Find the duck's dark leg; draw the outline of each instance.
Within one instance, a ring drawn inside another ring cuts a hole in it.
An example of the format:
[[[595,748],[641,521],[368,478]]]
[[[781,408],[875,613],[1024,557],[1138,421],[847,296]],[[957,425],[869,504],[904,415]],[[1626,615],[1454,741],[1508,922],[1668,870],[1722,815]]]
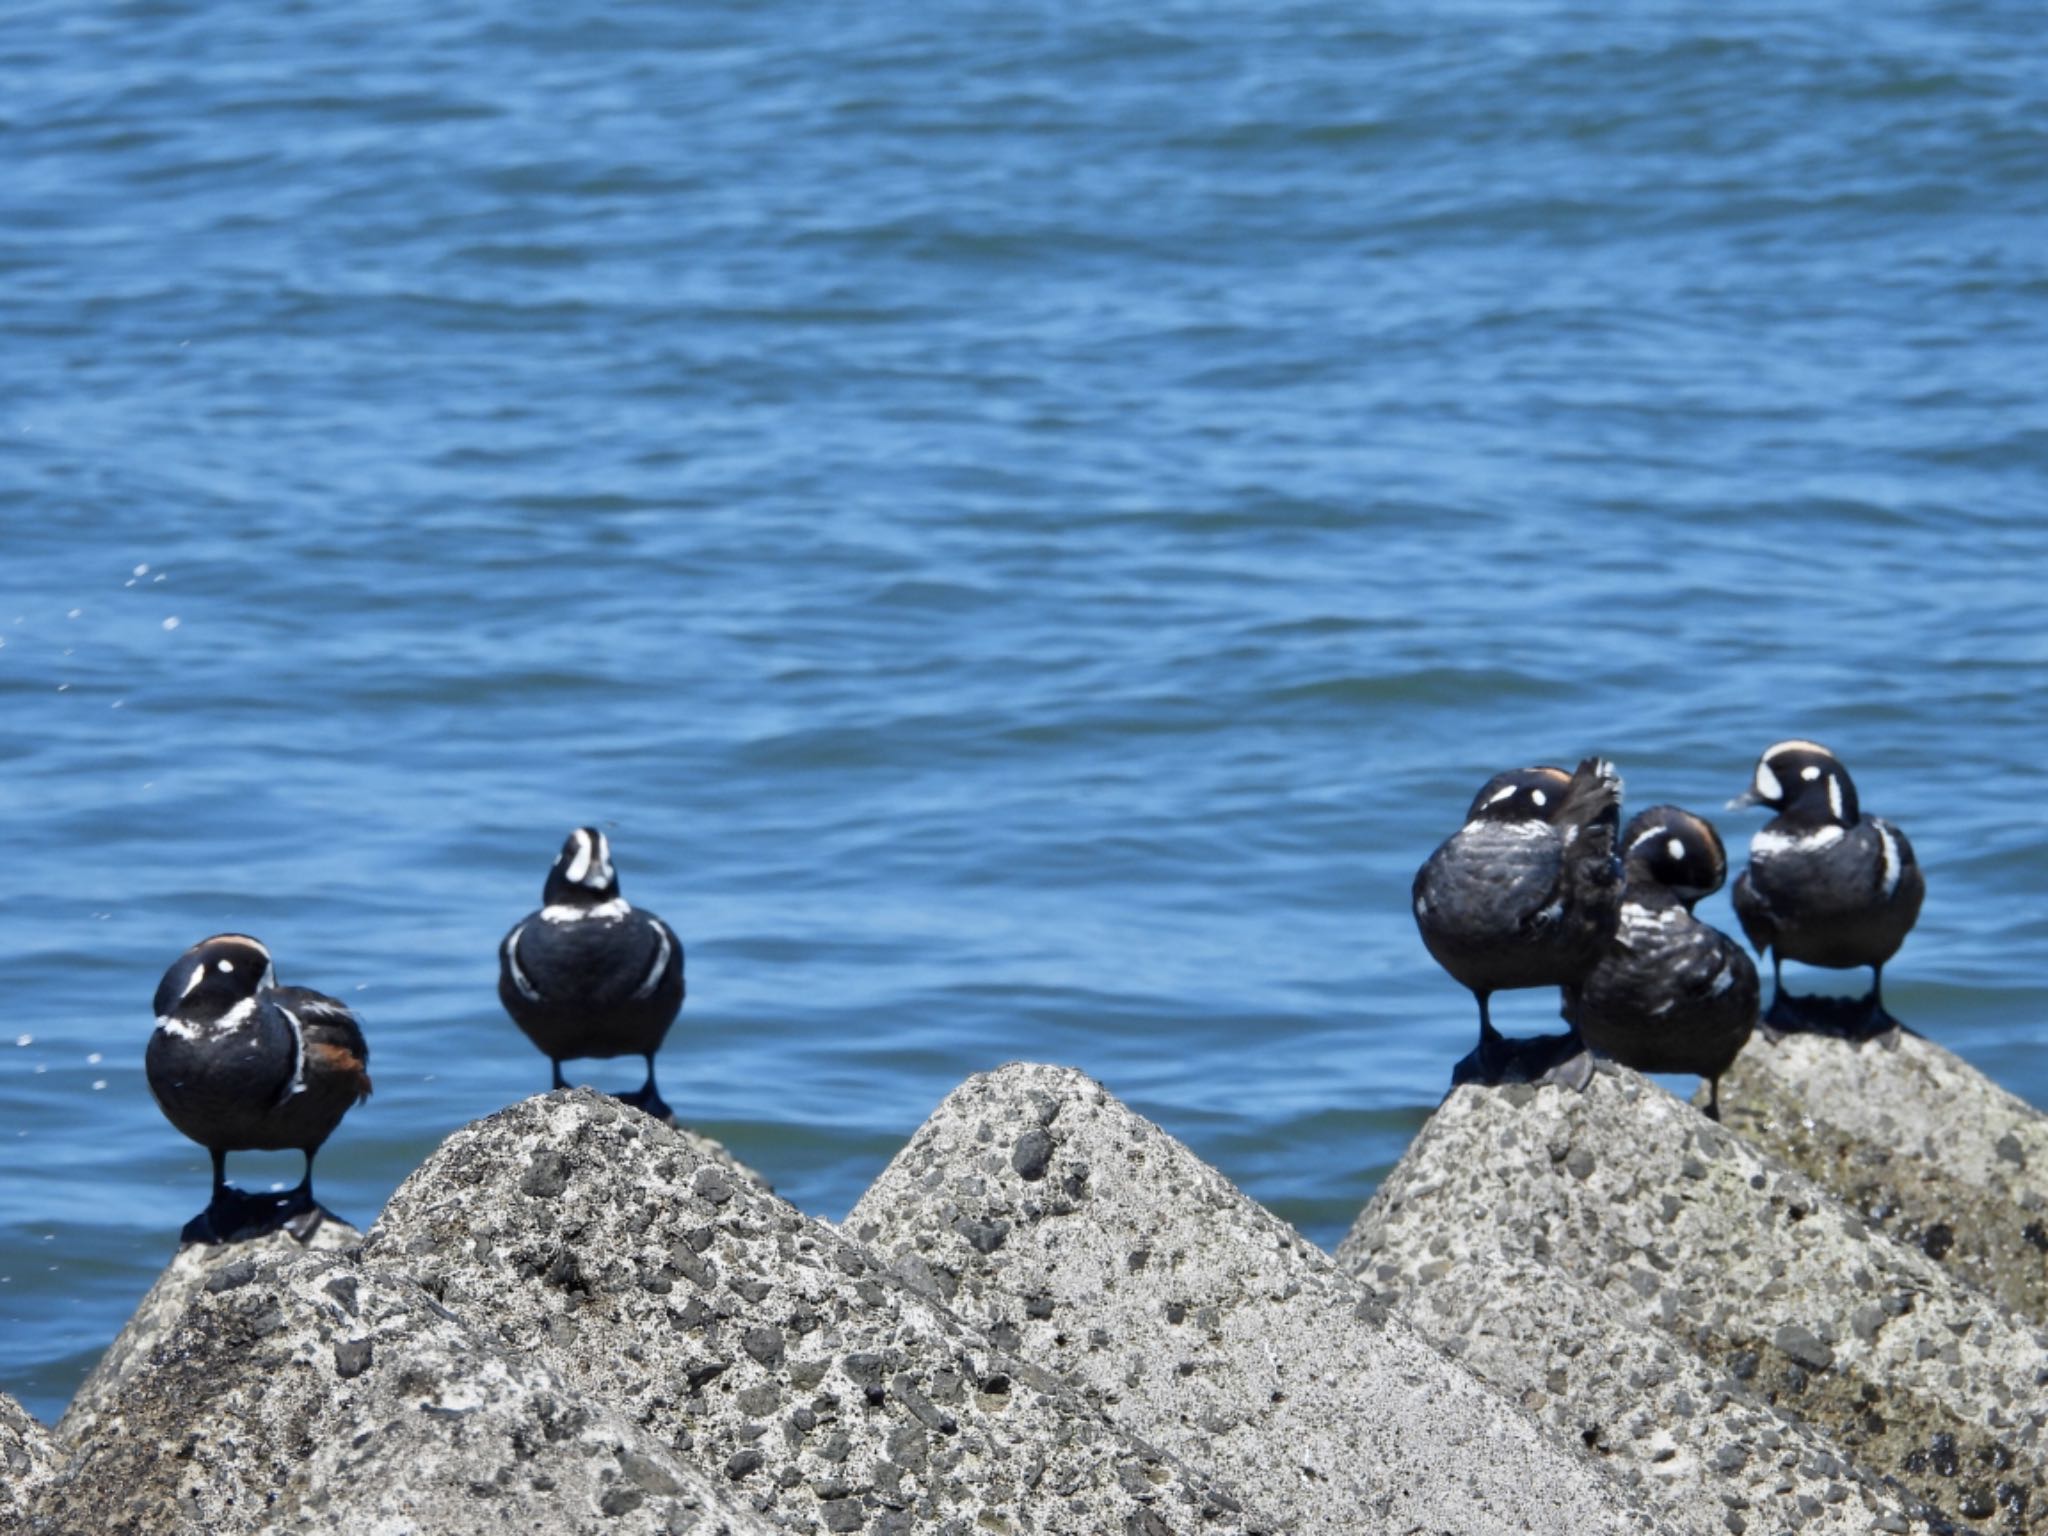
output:
[[[552,1088],[558,1090],[568,1087],[562,1073],[561,1062],[560,1058],[551,1058],[552,1074]]]
[[[1489,991],[1475,990],[1480,1019],[1480,1034],[1477,1046],[1454,1066],[1452,1080],[1453,1087],[1469,1082],[1488,1083],[1497,1081],[1508,1043],[1490,1021]]]
[[[1766,1039],[1775,1041],[1781,1032],[1796,1029],[1801,1021],[1792,1002],[1785,993],[1782,978],[1782,955],[1773,944],[1771,951],[1773,974],[1771,1002],[1759,1021]]]
[[[1717,1073],[1707,1078],[1709,1089],[1709,1098],[1704,1110],[1706,1117],[1718,1123],[1721,1117],[1718,1095],[1718,1087],[1721,1075]]]
[[[212,1165],[212,1191],[208,1206],[184,1225],[179,1236],[182,1243],[221,1243],[242,1225],[244,1197],[227,1185],[225,1173],[226,1149],[209,1148]]]
[[[305,1165],[300,1185],[278,1197],[279,1225],[302,1243],[308,1242],[323,1220],[330,1214],[318,1202],[313,1193],[312,1175],[314,1150],[304,1149]]]
[[[1874,1037],[1880,1040],[1889,1048],[1896,1048],[1899,1034],[1905,1027],[1884,1008],[1881,992],[1882,962],[1873,966],[1873,985],[1868,1001],[1869,1026]]]

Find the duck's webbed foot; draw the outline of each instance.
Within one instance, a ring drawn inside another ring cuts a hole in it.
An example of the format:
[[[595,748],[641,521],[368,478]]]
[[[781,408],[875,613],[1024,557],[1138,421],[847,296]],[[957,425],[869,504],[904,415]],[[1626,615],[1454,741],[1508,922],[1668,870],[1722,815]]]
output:
[[[251,1200],[244,1192],[231,1186],[224,1186],[217,1189],[208,1205],[184,1225],[180,1234],[180,1244],[196,1244],[217,1245],[232,1241],[248,1224],[248,1208]]]
[[[672,1110],[662,1098],[656,1085],[653,1054],[646,1055],[648,1071],[646,1081],[639,1089],[616,1096],[620,1102],[631,1105],[672,1126],[678,1123]]]
[[[317,1202],[304,1185],[285,1192],[252,1194],[231,1187],[223,1189],[208,1206],[181,1229],[180,1243],[222,1244],[245,1241],[284,1230],[302,1244],[309,1243],[324,1220],[343,1221]]]
[[[651,1082],[635,1090],[617,1095],[619,1102],[632,1106],[670,1125],[676,1124],[675,1115]]]
[[[1593,1076],[1593,1058],[1575,1032],[1513,1039],[1496,1035],[1484,1041],[1453,1067],[1452,1087],[1466,1085],[1495,1086],[1512,1083],[1535,1084],[1553,1083],[1583,1091]]]
[[[1815,994],[1795,995],[1779,992],[1774,995],[1771,1006],[1759,1023],[1759,1032],[1772,1043],[1788,1034],[1811,1034],[1857,1042],[1875,1041],[1893,1050],[1906,1027],[1885,1009],[1876,993],[1856,999]]]

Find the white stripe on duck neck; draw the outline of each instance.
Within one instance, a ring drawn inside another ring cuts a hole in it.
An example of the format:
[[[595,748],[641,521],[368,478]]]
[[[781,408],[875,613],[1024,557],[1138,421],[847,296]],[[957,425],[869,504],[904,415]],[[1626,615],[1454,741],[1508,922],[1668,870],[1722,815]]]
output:
[[[1790,853],[1813,853],[1829,847],[1843,838],[1846,829],[1838,825],[1830,824],[1805,832],[1790,834],[1765,828],[1754,833],[1750,844],[1752,857],[1770,857]]]
[[[543,907],[539,914],[543,921],[553,924],[564,924],[593,919],[615,922],[633,910],[623,897],[614,897],[608,901],[587,907],[567,904],[553,904]]]
[[[160,1016],[156,1019],[157,1027],[175,1038],[190,1041],[209,1039],[233,1033],[249,1020],[257,1008],[257,997],[248,997],[239,1001],[216,1019],[206,1022],[192,1021],[175,1014]]]

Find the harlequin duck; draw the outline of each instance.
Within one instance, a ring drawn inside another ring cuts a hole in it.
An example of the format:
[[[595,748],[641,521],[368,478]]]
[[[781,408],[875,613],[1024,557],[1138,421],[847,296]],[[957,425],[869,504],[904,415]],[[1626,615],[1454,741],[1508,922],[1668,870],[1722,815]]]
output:
[[[683,946],[668,925],[651,913],[634,909],[621,896],[606,836],[587,826],[571,832],[545,880],[542,908],[518,922],[501,942],[499,996],[514,1021],[553,1063],[553,1087],[565,1087],[561,1064],[566,1059],[644,1056],[649,1073],[643,1087],[619,1098],[661,1119],[672,1115],[656,1089],[654,1058],[685,997]]]
[[[1905,833],[1880,818],[1861,816],[1857,793],[1845,767],[1828,749],[1808,740],[1786,740],[1769,747],[1757,762],[1750,791],[1730,802],[1731,807],[1765,805],[1779,813],[1752,837],[1750,863],[1733,888],[1733,903],[1744,933],[1759,953],[1771,952],[1775,991],[1767,1022],[1788,1028],[1807,1024],[1828,1011],[1819,999],[1788,1000],[1781,983],[1785,957],[1832,970],[1872,966],[1872,990],[1860,1005],[1859,1029],[1881,1032],[1898,1026],[1881,1004],[1882,966],[1896,953],[1918,917],[1925,894],[1925,880]]]
[[[182,1231],[185,1242],[221,1242],[243,1234],[283,1227],[304,1242],[329,1214],[313,1197],[312,1166],[315,1154],[350,1107],[371,1094],[367,1044],[357,1021],[346,1005],[312,990],[277,986],[270,952],[258,940],[244,935],[223,933],[187,949],[168,969],[155,993],[156,1026],[145,1053],[146,1081],[173,1127],[211,1152],[214,1188],[209,1206]],[[300,1185],[281,1196],[250,1195],[226,1185],[225,1160],[229,1151],[301,1149],[306,1167]]]
[[[1760,985],[1755,966],[1734,940],[1691,915],[1694,904],[1724,883],[1727,864],[1722,842],[1709,822],[1676,806],[1660,805],[1636,815],[1623,832],[1624,892],[1617,930],[1603,957],[1580,984],[1565,988],[1564,1015],[1588,1046],[1642,1072],[1695,1072],[1709,1081],[1708,1117],[1719,1120],[1718,1081],[1750,1036],[1757,1019]]]
[[[1453,1083],[1539,1076],[1578,1053],[1578,1041],[1569,1035],[1511,1044],[1490,1023],[1489,996],[1496,990],[1573,984],[1599,960],[1616,927],[1622,887],[1614,846],[1622,785],[1609,762],[1586,758],[1571,775],[1551,766],[1497,774],[1476,795],[1464,826],[1438,848],[1416,874],[1412,890],[1412,909],[1425,946],[1451,976],[1474,993],[1480,1012],[1480,1044],[1454,1069]]]

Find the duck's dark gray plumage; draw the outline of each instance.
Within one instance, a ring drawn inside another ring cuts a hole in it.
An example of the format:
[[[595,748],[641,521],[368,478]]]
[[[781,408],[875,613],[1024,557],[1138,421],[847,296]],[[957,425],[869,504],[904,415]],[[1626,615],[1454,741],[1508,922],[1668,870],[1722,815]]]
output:
[[[1719,836],[1703,818],[1669,805],[1652,807],[1633,818],[1622,835],[1624,891],[1616,932],[1602,957],[1578,985],[1565,988],[1564,1014],[1586,1045],[1640,1071],[1696,1073],[1710,1082],[1708,1114],[1718,1120],[1718,1082],[1753,1033],[1761,989],[1755,966],[1732,938],[1692,916],[1693,903],[1720,888],[1726,877],[1726,856]]]
[[[1862,815],[1856,790],[1845,767],[1825,748],[1811,741],[1793,740],[1774,744],[1758,760],[1750,791],[1733,804],[1768,806],[1778,813],[1752,838],[1749,866],[1737,881],[1731,897],[1744,933],[1758,952],[1771,954],[1774,970],[1773,1022],[1799,1022],[1784,1002],[1781,961],[1788,958],[1831,969],[1873,968],[1872,989],[1866,1004],[1871,1022],[1884,1028],[1895,1023],[1882,1007],[1882,966],[1895,955],[1917,919],[1925,896],[1925,879],[1906,834],[1881,818]]]
[[[513,926],[500,945],[499,997],[512,1019],[553,1064],[553,1086],[565,1086],[560,1064],[567,1059],[643,1056],[649,1073],[642,1088],[621,1098],[665,1119],[671,1113],[656,1089],[654,1059],[685,997],[684,948],[672,929],[652,913],[633,908],[620,894],[607,838],[594,827],[572,831],[546,879],[542,907]]]
[[[349,1108],[371,1094],[367,1043],[353,1013],[339,1001],[302,987],[279,987],[268,949],[247,935],[214,935],[186,951],[166,972],[155,994],[156,1025],[144,1056],[149,1088],[173,1126],[213,1155],[213,1195],[208,1208],[184,1230],[187,1241],[221,1241],[243,1230],[285,1226],[304,1238],[325,1213],[312,1195],[312,1159]],[[302,1183],[282,1197],[248,1196],[225,1184],[225,1154],[243,1150],[301,1150],[306,1160]]]
[[[1599,960],[1617,922],[1622,884],[1614,852],[1621,785],[1610,764],[1587,758],[1571,775],[1551,766],[1498,774],[1475,797],[1463,827],[1438,848],[1418,871],[1412,887],[1412,908],[1424,945],[1450,975],[1474,993],[1480,1012],[1480,1043],[1473,1056],[1459,1066],[1459,1079],[1493,1080],[1510,1067],[1511,1051],[1491,1023],[1488,1000],[1495,990],[1575,984]]]

